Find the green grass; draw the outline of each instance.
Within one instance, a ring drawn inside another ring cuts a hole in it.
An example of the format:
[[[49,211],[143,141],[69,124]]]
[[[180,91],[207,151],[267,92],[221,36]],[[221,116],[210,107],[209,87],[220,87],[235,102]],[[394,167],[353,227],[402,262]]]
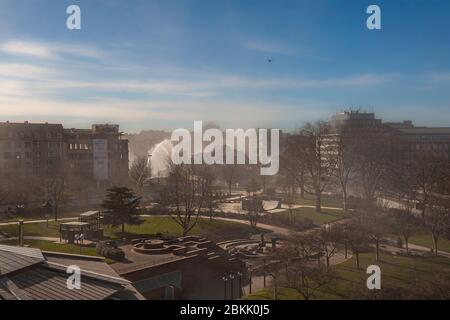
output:
[[[312,223],[319,225],[328,223],[345,218],[350,217],[351,213],[345,211],[339,210],[326,209],[322,209],[323,212],[317,213],[314,208],[297,208],[293,210],[295,217],[295,219],[302,222],[305,218],[310,219],[314,222]],[[289,218],[290,216],[289,210],[277,213],[273,213],[273,215],[280,215]]]
[[[433,248],[433,244],[431,236],[432,235],[428,232],[419,232],[421,233],[414,234],[409,240],[410,243],[430,248]],[[438,250],[448,252],[450,252],[450,240],[443,237],[440,237],[438,241]]]
[[[213,241],[222,241],[239,238],[246,238],[253,233],[249,225],[225,221],[217,220],[209,221],[209,219],[200,218],[197,224],[189,233],[189,235],[201,235]],[[182,236],[182,229],[172,218],[155,216],[156,217],[147,217],[143,219],[144,223],[140,225],[126,225],[125,230],[127,238],[135,238],[148,236],[158,234],[156,233],[169,234],[175,236]],[[58,224],[50,221],[48,229],[45,223],[33,223],[24,225],[24,232],[25,236],[53,237],[59,238],[59,231]],[[114,239],[122,238],[121,227],[115,228],[105,227],[105,236]],[[6,226],[0,226],[0,231],[6,232],[11,237],[18,237],[18,225],[8,225]]]
[[[199,218],[199,219],[196,225],[189,233],[189,235],[200,235],[217,242],[239,238],[246,238],[251,235],[252,231],[249,225],[219,220],[214,220],[210,221],[206,218]],[[176,236],[182,236],[182,229],[171,217],[160,217],[156,216],[154,217],[146,217],[143,224],[139,225],[126,225],[125,230],[127,238],[134,238],[154,235],[158,233],[166,234]],[[104,235],[113,238],[121,238],[122,236],[120,227],[116,228],[107,228]]]
[[[37,240],[24,240],[24,244],[34,248],[38,248],[44,251],[49,251],[65,253],[74,254],[80,254],[80,248],[78,245],[54,243],[49,241]],[[100,256],[96,252],[95,247],[85,247],[83,246],[81,250],[81,255],[96,256]],[[0,242],[0,244],[11,245],[18,245],[18,240],[9,240]]]
[[[321,199],[322,201],[322,206],[327,207],[331,207],[342,208],[342,199],[338,197],[331,197],[323,194]],[[316,197],[314,195],[306,194],[304,198],[300,198],[300,196],[297,197],[294,201],[295,204],[300,205],[306,205],[315,206]]]
[[[302,296],[295,290],[290,288],[279,287],[277,293],[278,300],[302,300]],[[274,292],[273,288],[266,288],[255,293],[247,296],[244,300],[270,300],[274,299]]]
[[[49,221],[49,226],[47,229],[46,223],[28,223],[24,224],[24,234],[27,236],[31,236],[54,237],[59,237],[59,224],[53,221]],[[18,227],[17,223],[12,225],[0,226],[0,231],[6,232],[10,237],[18,237]]]
[[[450,259],[443,257],[408,257],[391,255],[386,253],[381,255],[382,262],[375,262],[373,253],[368,253],[360,255],[361,266],[361,270],[356,270],[354,257],[343,263],[333,268],[336,278],[333,282],[320,289],[314,298],[319,300],[330,299],[338,300],[343,299],[357,299],[360,292],[360,298],[366,297],[371,293],[366,287],[367,276],[366,271],[367,266],[372,265],[378,265],[381,269],[381,280],[382,290],[396,290],[410,287],[416,280],[425,281],[434,280],[434,276],[438,273],[443,274],[450,274]],[[279,299],[301,299],[302,297],[295,290],[286,288],[279,288]],[[273,289],[266,289],[255,293],[246,297],[246,299],[273,299]]]

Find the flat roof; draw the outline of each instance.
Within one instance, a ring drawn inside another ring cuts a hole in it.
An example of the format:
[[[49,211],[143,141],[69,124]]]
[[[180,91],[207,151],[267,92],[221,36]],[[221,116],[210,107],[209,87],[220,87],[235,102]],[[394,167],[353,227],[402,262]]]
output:
[[[81,213],[80,216],[85,217],[87,217],[95,215],[100,213],[100,211],[86,211],[88,212]]]
[[[415,127],[413,128],[400,128],[396,130],[398,130],[402,133],[405,134],[418,134],[422,135],[435,134],[439,134],[450,135],[450,127],[433,127],[435,128],[427,127]]]
[[[80,226],[91,225],[87,222],[83,222],[75,221],[76,222],[71,222],[61,223],[60,226]]]

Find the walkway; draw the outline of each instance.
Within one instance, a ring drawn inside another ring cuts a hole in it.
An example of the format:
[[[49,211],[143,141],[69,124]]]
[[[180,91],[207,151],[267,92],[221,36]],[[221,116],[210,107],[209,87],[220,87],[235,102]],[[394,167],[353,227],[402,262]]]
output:
[[[40,219],[38,220],[24,220],[24,224],[41,223],[45,223],[48,221],[45,219]],[[18,223],[18,221],[11,221],[9,222],[0,222],[0,226],[15,225],[19,224]],[[69,221],[78,219],[78,217],[65,217],[67,218],[61,218],[57,220],[59,221]],[[49,219],[49,221],[54,221],[54,219]]]

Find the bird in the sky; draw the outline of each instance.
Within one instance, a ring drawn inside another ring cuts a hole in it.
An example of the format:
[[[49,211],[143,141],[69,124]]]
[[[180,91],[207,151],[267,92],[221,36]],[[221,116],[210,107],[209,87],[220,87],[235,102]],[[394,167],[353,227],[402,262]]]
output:
[[[268,59],[268,62],[271,63],[272,61],[272,59]]]

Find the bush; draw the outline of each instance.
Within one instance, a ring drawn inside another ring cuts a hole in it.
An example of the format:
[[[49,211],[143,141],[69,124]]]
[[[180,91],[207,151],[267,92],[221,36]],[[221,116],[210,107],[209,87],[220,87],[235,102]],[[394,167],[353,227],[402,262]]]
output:
[[[107,258],[118,261],[121,260],[125,259],[125,255],[122,249],[118,248],[105,247],[102,251],[101,255]]]
[[[120,249],[115,241],[102,241],[97,243],[96,247],[96,251],[98,254],[103,256],[114,260],[122,260],[126,257],[122,249]]]

